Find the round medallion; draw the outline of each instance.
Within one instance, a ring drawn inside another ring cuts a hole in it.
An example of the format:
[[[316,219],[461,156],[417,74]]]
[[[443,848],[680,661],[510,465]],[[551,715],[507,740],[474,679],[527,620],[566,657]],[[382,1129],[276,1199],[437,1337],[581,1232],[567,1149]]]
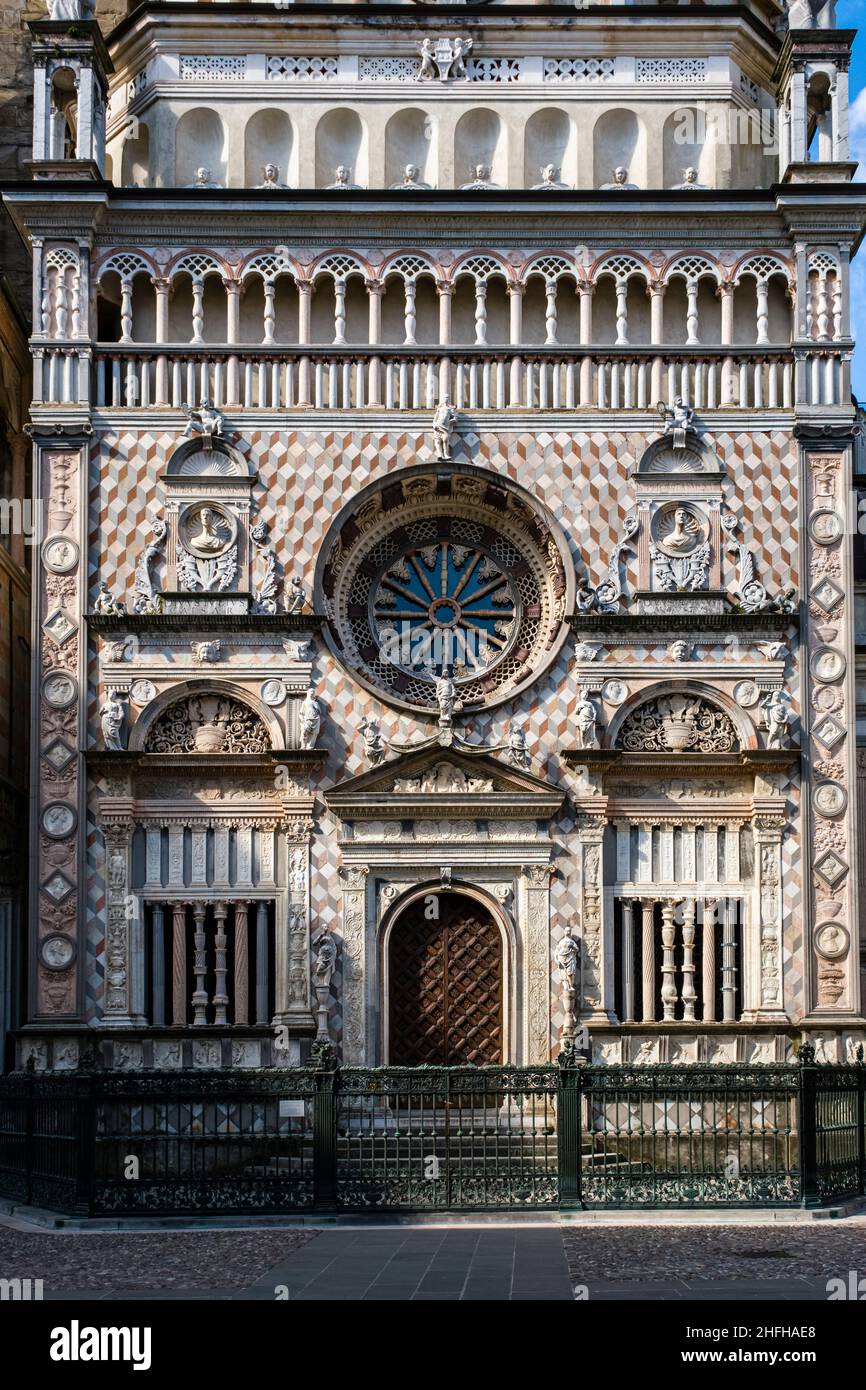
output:
[[[844,655],[836,649],[829,647],[822,647],[813,653],[810,660],[810,669],[814,678],[822,681],[829,682],[838,681],[846,672],[846,661]]]
[[[76,944],[72,938],[62,933],[54,933],[43,938],[39,945],[39,958],[44,967],[50,970],[61,971],[69,968],[75,959],[76,953]]]
[[[77,566],[79,558],[79,551],[76,542],[61,536],[57,536],[46,539],[42,549],[42,559],[45,567],[54,573],[61,574],[69,573]]]
[[[129,699],[138,706],[144,706],[148,704],[156,697],[157,691],[153,682],[143,678],[132,682],[129,689]]]
[[[237,534],[237,520],[227,509],[216,504],[200,502],[188,506],[181,514],[178,525],[178,534],[183,548],[197,558],[204,559],[218,558],[234,544]]]
[[[830,921],[817,928],[814,934],[814,942],[817,952],[826,959],[831,960],[839,959],[847,955],[850,943],[848,931],[841,923]]]
[[[280,678],[271,678],[262,683],[260,690],[260,698],[268,705],[274,707],[280,705],[285,700],[287,691],[285,684]]]
[[[44,807],[41,817],[41,823],[44,833],[52,838],[59,839],[65,838],[73,832],[77,823],[77,813],[74,808],[65,803],[59,802],[53,802]]]
[[[813,806],[818,813],[826,817],[835,817],[841,815],[846,809],[848,798],[846,789],[835,781],[825,781],[818,784],[814,789],[812,795]]]
[[[828,508],[822,508],[812,513],[808,524],[809,534],[815,543],[826,546],[832,545],[839,541],[844,533],[844,520],[835,510]]]
[[[733,688],[733,696],[736,703],[740,706],[746,708],[753,706],[757,703],[760,698],[760,692],[758,687],[755,682],[748,680],[742,680]]]
[[[364,685],[398,707],[437,713],[436,682],[446,671],[453,681],[462,713],[510,700],[540,676],[555,658],[567,634],[564,618],[573,605],[574,573],[567,545],[558,526],[543,507],[517,486],[477,468],[455,465],[435,469],[423,464],[366,488],[336,519],[320,551],[315,581],[317,597],[331,620],[324,632],[334,655]]]
[[[627,699],[629,692],[629,687],[621,680],[613,679],[608,681],[603,685],[601,693],[603,700],[610,705],[617,706],[621,705]]]
[[[669,502],[660,507],[656,513],[652,523],[652,533],[659,550],[670,556],[688,555],[706,542],[708,534],[706,519],[694,507],[676,502]]]
[[[46,703],[53,708],[60,709],[68,707],[76,701],[78,690],[77,683],[71,675],[62,671],[54,671],[46,675],[42,683],[42,696]]]

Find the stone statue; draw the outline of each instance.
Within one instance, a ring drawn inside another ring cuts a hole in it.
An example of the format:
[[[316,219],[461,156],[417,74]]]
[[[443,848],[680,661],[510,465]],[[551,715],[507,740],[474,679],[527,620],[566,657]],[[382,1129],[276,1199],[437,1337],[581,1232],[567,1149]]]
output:
[[[691,166],[684,170],[683,182],[672,186],[674,190],[696,190],[708,188],[698,181],[698,170]]]
[[[47,0],[49,20],[56,21],[90,20],[94,18],[95,9],[95,0]]]
[[[612,171],[613,177],[613,182],[601,184],[602,191],[631,191],[636,190],[638,186],[628,181],[628,169],[623,166],[619,166]]]
[[[333,183],[325,187],[330,190],[346,190],[356,189],[360,186],[351,182],[351,170],[349,166],[339,165],[335,171],[335,179]]]
[[[569,186],[560,181],[560,171],[558,167],[553,164],[547,164],[540,169],[542,182],[532,186],[532,191],[559,190],[565,190]]]
[[[435,686],[435,692],[440,714],[439,722],[441,727],[450,727],[454,713],[460,713],[463,708],[463,702],[457,698],[457,690],[452,677],[450,667],[445,667]]]
[[[678,639],[669,644],[667,651],[667,655],[670,660],[679,663],[687,661],[691,659],[693,650],[693,646],[691,642],[687,640]]]
[[[94,602],[94,610],[95,614],[112,616],[125,614],[125,606],[111,594],[106,581],[99,582],[99,589]]]
[[[404,167],[402,179],[392,184],[390,188],[411,191],[429,189],[431,185],[420,180],[420,168],[415,164],[409,163]]]
[[[700,434],[695,423],[695,410],[690,406],[685,404],[682,396],[676,396],[672,410],[663,402],[658,402],[657,409],[663,423],[663,436],[671,438],[673,450],[684,450],[687,446],[686,437],[688,432]]]
[[[578,693],[578,701],[575,712],[577,743],[578,748],[583,750],[594,749],[598,747],[597,727],[597,712],[585,686],[581,686]]]
[[[280,172],[279,166],[272,163],[268,163],[263,166],[262,170],[263,182],[256,187],[263,189],[279,189],[287,187],[279,180]]]
[[[449,76],[457,79],[467,77],[466,60],[473,46],[473,39],[456,36],[452,43],[452,55]]]
[[[450,396],[446,391],[434,413],[432,428],[434,440],[435,456],[437,460],[446,461],[450,460],[452,456],[451,452],[452,440],[456,431],[457,411],[450,403]]]
[[[195,434],[199,434],[205,437],[223,437],[223,420],[220,412],[213,407],[210,401],[206,399],[197,407],[191,407],[186,404],[181,405],[188,417],[187,425],[182,433],[182,437],[190,437]]]
[[[562,981],[570,991],[575,991],[580,959],[580,942],[568,932],[559,942],[555,950],[555,960],[561,975]]]
[[[529,769],[530,761],[526,745],[525,735],[516,722],[512,721],[509,727],[508,746],[508,760],[512,765],[525,770]]]
[[[364,719],[358,725],[364,741],[364,750],[366,755],[375,766],[384,761],[386,753],[386,744],[381,732],[379,722],[376,718]]]
[[[125,751],[124,729],[125,711],[123,703],[119,700],[115,690],[110,689],[105,700],[100,709],[101,727],[105,748],[110,751]]]
[[[790,29],[832,29],[836,27],[835,0],[786,0],[788,25]]]
[[[433,39],[425,38],[421,43],[419,51],[421,60],[420,66],[417,76],[419,80],[434,80],[438,77],[438,73],[435,62],[435,53]]]
[[[787,743],[790,718],[788,698],[782,690],[771,693],[768,698],[764,701],[765,723],[767,730],[767,749],[783,750]]]
[[[198,664],[213,664],[219,660],[221,652],[221,644],[219,639],[209,639],[211,640],[192,641],[191,646],[193,660]]]
[[[315,687],[311,685],[307,690],[300,708],[301,747],[305,750],[311,750],[315,748],[321,727],[323,713],[321,704],[317,696]]]
[[[203,189],[214,189],[222,186],[212,181],[211,176],[211,170],[206,166],[200,166],[195,170],[194,181],[188,187]]]
[[[298,576],[294,576],[291,581],[290,590],[290,594],[287,603],[287,612],[292,613],[302,613],[306,604],[306,591],[303,582]]]
[[[329,988],[336,962],[337,948],[335,940],[329,931],[324,931],[318,938],[316,960],[314,970],[314,981],[316,988]]]
[[[482,162],[474,166],[472,179],[460,186],[461,190],[477,190],[496,189],[500,186],[491,181],[491,167]]]

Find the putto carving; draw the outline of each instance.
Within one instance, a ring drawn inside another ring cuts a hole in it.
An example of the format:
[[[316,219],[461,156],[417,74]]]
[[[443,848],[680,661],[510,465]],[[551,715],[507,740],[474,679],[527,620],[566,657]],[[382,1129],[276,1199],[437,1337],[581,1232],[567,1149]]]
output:
[[[541,182],[532,186],[532,191],[555,191],[568,189],[568,185],[560,181],[560,169],[554,164],[550,163],[540,167]]]
[[[451,79],[463,79],[467,78],[466,60],[473,47],[473,40],[469,37],[457,36],[453,38],[442,37],[435,40],[426,37],[419,45],[420,63],[416,78],[421,81],[434,80],[445,82]]]
[[[378,718],[364,718],[358,726],[363,739],[365,756],[375,765],[380,765],[386,758],[387,744],[382,734]]]
[[[265,725],[254,711],[234,698],[217,695],[199,694],[176,700],[160,715],[148,732],[144,752],[155,754],[210,753],[264,753],[271,749],[271,740]]]
[[[99,584],[98,592],[94,602],[94,613],[101,615],[108,615],[112,616],[125,614],[125,605],[111,594],[107,582],[103,580]]]
[[[481,191],[491,189],[496,189],[500,186],[493,182],[491,176],[491,168],[487,164],[479,163],[473,167],[471,179],[460,186],[461,191]]]
[[[277,598],[279,587],[275,551],[270,543],[266,523],[262,520],[250,528],[250,537],[262,556],[264,563],[264,572],[256,588],[255,603],[255,612],[272,615],[277,612]]]
[[[623,166],[618,166],[612,170],[612,181],[601,185],[602,191],[632,191],[637,189],[639,185],[629,182],[629,171],[627,167]]]
[[[692,506],[668,502],[658,510],[653,521],[650,551],[656,581],[660,589],[666,592],[695,591],[705,588],[707,584],[710,559],[707,520]]]
[[[191,407],[186,404],[181,405],[188,418],[182,437],[190,437],[195,434],[203,436],[205,440],[223,436],[223,418],[220,412],[213,407],[210,401],[204,400],[199,407]]]
[[[658,403],[657,409],[663,423],[663,436],[669,438],[675,451],[687,450],[688,444],[687,437],[689,433],[699,438],[701,434],[696,422],[695,410],[685,403],[682,397],[677,396],[672,409],[663,402]]]
[[[398,794],[477,794],[493,792],[494,788],[493,779],[482,777],[475,777],[451,763],[441,762],[427,769],[416,777],[394,779],[393,791]]]
[[[648,700],[628,716],[618,734],[615,746],[631,752],[674,752],[721,753],[740,750],[740,739],[728,715],[699,697],[679,693]]]

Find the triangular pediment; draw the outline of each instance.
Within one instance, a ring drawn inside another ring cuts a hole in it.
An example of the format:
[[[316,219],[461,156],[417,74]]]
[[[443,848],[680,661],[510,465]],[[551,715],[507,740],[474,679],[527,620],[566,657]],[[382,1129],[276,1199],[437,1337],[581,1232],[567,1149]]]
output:
[[[486,753],[471,753],[439,746],[399,755],[370,770],[335,785],[323,796],[328,806],[344,820],[376,817],[409,819],[428,818],[432,814],[461,818],[551,818],[563,802],[563,791],[547,781]]]

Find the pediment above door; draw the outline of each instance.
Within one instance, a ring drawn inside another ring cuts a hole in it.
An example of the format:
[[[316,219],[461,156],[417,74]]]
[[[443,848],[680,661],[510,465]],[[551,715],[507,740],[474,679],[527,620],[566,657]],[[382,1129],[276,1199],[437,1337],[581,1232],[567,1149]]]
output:
[[[364,773],[337,784],[323,796],[327,805],[343,821],[370,819],[428,820],[432,817],[460,819],[550,819],[560,810],[565,793],[554,784],[487,754],[471,754],[439,747],[402,755]]]

